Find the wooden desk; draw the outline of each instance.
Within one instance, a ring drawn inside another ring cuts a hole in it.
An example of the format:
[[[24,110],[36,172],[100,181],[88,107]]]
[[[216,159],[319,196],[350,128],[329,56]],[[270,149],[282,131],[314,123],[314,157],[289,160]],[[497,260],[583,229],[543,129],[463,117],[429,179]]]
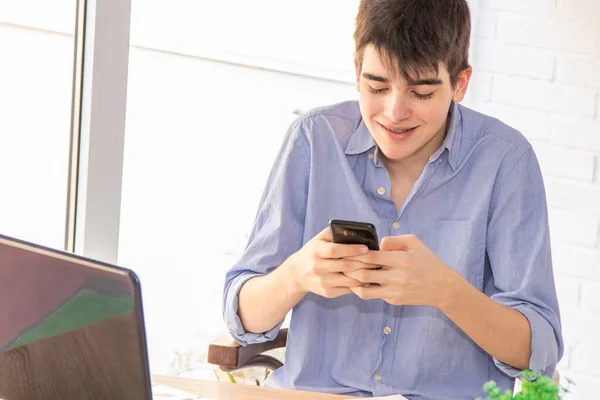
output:
[[[179,377],[159,375],[153,375],[153,380],[163,385],[184,391],[195,395],[204,396],[209,399],[222,400],[330,400],[355,399],[355,397],[309,392],[269,388],[242,384],[236,384]]]

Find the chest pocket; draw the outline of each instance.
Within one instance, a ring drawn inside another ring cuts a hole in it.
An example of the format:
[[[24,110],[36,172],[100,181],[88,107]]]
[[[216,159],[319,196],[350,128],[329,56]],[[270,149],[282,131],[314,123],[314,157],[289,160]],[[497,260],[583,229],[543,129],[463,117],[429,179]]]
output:
[[[447,265],[459,273],[479,290],[483,290],[483,282],[485,255],[485,223],[476,221],[458,220],[439,220],[426,223],[429,229],[420,233],[415,231],[416,236],[428,247]]]

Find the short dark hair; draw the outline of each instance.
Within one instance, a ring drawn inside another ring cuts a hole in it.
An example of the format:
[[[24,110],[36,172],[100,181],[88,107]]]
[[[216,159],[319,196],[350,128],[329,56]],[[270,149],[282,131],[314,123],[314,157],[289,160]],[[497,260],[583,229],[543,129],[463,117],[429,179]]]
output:
[[[469,67],[468,59],[471,27],[470,11],[466,0],[361,0],[357,16],[354,37],[357,63],[361,66],[364,48],[371,43],[380,54],[387,68],[396,73],[400,72],[405,79],[414,80],[424,72],[432,72],[439,73],[439,64],[443,63],[449,72],[451,83],[454,86],[461,71]]]

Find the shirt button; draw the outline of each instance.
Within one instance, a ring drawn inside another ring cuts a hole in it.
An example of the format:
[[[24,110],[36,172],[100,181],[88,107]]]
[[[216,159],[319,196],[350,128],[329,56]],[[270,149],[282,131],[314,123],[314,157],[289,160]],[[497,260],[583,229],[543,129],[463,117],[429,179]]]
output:
[[[395,221],[394,223],[393,221],[392,227],[395,229],[399,229],[400,225],[401,224],[397,221]]]
[[[368,159],[373,159],[374,158],[374,154],[373,153],[369,153],[368,155]]]
[[[384,187],[380,187],[377,189],[377,193],[381,195],[384,195],[386,193],[386,189]]]
[[[378,374],[374,376],[374,378],[376,381],[380,381],[382,380],[382,376]]]
[[[392,331],[390,327],[385,327],[383,330],[384,334],[389,335]]]
[[[443,162],[443,158],[440,158],[439,163],[441,164]]]

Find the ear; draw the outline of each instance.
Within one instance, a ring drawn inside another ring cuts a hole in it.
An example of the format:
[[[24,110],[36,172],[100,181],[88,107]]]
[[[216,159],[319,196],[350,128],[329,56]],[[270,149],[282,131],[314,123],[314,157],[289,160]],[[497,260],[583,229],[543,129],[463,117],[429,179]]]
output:
[[[359,92],[360,92],[360,77],[362,65],[361,64],[357,58],[357,57],[354,58],[354,62],[356,77],[356,87]]]
[[[470,80],[472,73],[472,67],[470,66],[465,69],[459,73],[454,90],[453,101],[458,103],[464,99]]]

